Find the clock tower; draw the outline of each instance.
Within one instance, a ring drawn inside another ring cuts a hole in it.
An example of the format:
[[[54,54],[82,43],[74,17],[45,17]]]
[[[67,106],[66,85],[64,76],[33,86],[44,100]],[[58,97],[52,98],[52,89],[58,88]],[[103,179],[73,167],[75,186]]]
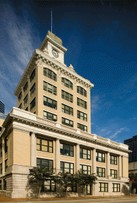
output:
[[[46,53],[46,54],[50,54],[48,55],[61,63],[65,64],[64,63],[64,55],[67,50],[63,45],[62,40],[54,34],[51,32],[49,30],[40,48],[40,50]]]

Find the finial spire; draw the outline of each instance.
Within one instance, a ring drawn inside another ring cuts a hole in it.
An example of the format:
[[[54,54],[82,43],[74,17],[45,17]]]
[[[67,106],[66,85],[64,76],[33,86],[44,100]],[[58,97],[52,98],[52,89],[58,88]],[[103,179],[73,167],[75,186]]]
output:
[[[53,19],[52,12],[52,8],[51,11],[51,33],[52,31],[52,26],[53,20],[52,17]]]

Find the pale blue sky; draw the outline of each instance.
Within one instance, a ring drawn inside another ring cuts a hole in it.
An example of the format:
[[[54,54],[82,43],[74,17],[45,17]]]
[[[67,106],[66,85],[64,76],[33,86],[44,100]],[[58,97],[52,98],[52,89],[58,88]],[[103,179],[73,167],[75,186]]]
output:
[[[128,3],[130,1],[93,1],[72,1],[32,0],[28,1],[22,0],[18,1],[14,0],[0,0],[0,42],[1,46],[0,53],[0,100],[5,103],[6,113],[8,113],[16,103],[14,91],[21,76],[34,50],[39,47],[50,27],[50,10],[53,9],[53,32],[63,40],[64,45],[68,50],[65,56],[65,61],[67,65],[72,64],[77,73],[90,80],[95,85],[91,92],[92,104],[92,133],[121,142],[125,139],[137,134],[137,50],[137,4],[135,1]]]

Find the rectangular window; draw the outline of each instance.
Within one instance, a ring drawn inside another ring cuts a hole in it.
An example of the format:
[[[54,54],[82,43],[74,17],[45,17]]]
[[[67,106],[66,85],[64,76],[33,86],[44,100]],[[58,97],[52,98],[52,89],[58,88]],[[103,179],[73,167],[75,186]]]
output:
[[[49,140],[41,138],[37,138],[37,150],[40,151],[48,152],[53,153],[53,141],[51,140]]]
[[[83,131],[87,132],[87,126],[83,125],[84,124],[77,123],[77,128],[78,128]]]
[[[18,108],[22,109],[22,102],[18,107]]]
[[[73,115],[73,108],[70,107],[64,104],[62,104],[62,112],[70,115]]]
[[[100,183],[100,192],[108,192],[108,183]]]
[[[0,163],[0,175],[2,175],[2,163]]]
[[[80,158],[84,159],[91,160],[91,150],[84,148],[80,147]]]
[[[87,165],[80,165],[80,171],[82,174],[86,174],[90,175],[91,173],[91,166]]]
[[[73,102],[73,95],[63,90],[62,91],[62,98],[68,101]]]
[[[117,155],[110,155],[110,164],[117,165],[117,161],[118,159]]]
[[[105,162],[105,153],[101,152],[96,152],[96,161],[101,162]]]
[[[49,119],[47,120],[57,121],[57,115],[50,113],[51,112],[44,111],[43,114],[44,118]]]
[[[30,95],[32,95],[35,91],[36,87],[35,82],[30,89]]]
[[[44,184],[42,188],[41,187],[41,192],[55,192],[56,190],[56,185],[54,180],[48,180],[44,181]]]
[[[0,180],[0,190],[2,190],[2,180]]]
[[[22,92],[20,92],[18,98],[19,101],[22,97]]]
[[[77,113],[77,118],[78,118],[82,120],[87,121],[87,114],[82,112],[78,110]]]
[[[62,78],[62,84],[67,87],[71,89],[73,89],[73,83],[69,80],[66,78]]]
[[[60,145],[60,153],[61,155],[70,156],[74,157],[74,146],[70,144],[62,143]]]
[[[7,136],[4,140],[4,145],[5,153],[9,152],[8,151],[8,139]]]
[[[34,79],[35,75],[35,69],[34,69],[31,74],[30,77],[30,82]]]
[[[35,98],[31,101],[30,106],[30,110],[34,108],[36,104],[36,99]]]
[[[100,177],[105,177],[105,168],[97,167],[97,176]]]
[[[73,121],[65,118],[62,118],[62,124],[72,127],[73,127]]]
[[[28,82],[26,82],[23,88],[24,93],[27,89],[28,87]]]
[[[51,84],[44,81],[43,82],[43,89],[48,92],[52,94],[57,95],[57,87],[56,87]]]
[[[43,99],[45,100],[43,102],[45,106],[51,107],[52,108],[57,109],[57,101],[54,100],[45,96],[44,97]]]
[[[77,98],[77,105],[83,108],[87,109],[87,102],[79,98]]]
[[[5,173],[7,171],[8,165],[8,160],[6,158],[5,163]]]
[[[113,192],[120,192],[120,184],[116,183],[113,183]]]
[[[51,160],[39,158],[37,158],[37,167],[42,168],[46,168],[48,172],[49,171],[52,171],[53,169],[53,161]]]
[[[24,99],[24,105],[27,104],[28,100],[28,94],[27,94]]]
[[[79,86],[77,86],[77,93],[78,93],[86,97],[87,95],[87,91],[83,88]]]
[[[111,169],[110,170],[110,175],[113,179],[117,179],[117,174],[118,176],[117,171],[118,170]]]
[[[64,104],[62,104],[62,112],[70,115],[73,115],[73,108]]]
[[[60,169],[62,173],[67,173],[74,174],[74,164],[73,163],[63,162],[61,160],[60,165]]]

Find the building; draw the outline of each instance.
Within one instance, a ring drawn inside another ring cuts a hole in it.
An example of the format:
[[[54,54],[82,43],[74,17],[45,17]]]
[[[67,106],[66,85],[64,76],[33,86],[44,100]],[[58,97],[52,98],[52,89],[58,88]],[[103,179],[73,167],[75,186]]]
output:
[[[5,107],[4,103],[0,101],[0,113],[4,113],[3,114],[5,113]]]
[[[57,173],[61,171],[66,172],[75,173],[80,170],[82,172],[88,174],[92,173],[98,176],[95,186],[88,185],[87,190],[87,194],[92,195],[121,195],[128,192],[128,146],[124,144],[114,142],[110,140],[91,133],[91,124],[90,89],[94,86],[91,82],[76,73],[72,65],[67,67],[64,62],[64,55],[67,50],[63,45],[61,39],[49,31],[40,48],[36,49],[15,91],[17,99],[17,108],[14,107],[6,118],[3,124],[3,129],[0,138],[1,147],[0,160],[0,188],[5,194],[15,198],[28,196],[29,192],[27,188],[29,169],[35,166],[44,166],[55,169]],[[53,182],[49,182],[48,188],[44,195],[53,195],[55,187],[52,187]],[[73,191],[75,195],[78,193]]]
[[[131,138],[124,140],[124,143],[130,147],[128,148],[132,151],[129,154],[129,177],[133,177],[131,179],[131,192],[136,193],[137,195],[137,135],[136,135]]]

